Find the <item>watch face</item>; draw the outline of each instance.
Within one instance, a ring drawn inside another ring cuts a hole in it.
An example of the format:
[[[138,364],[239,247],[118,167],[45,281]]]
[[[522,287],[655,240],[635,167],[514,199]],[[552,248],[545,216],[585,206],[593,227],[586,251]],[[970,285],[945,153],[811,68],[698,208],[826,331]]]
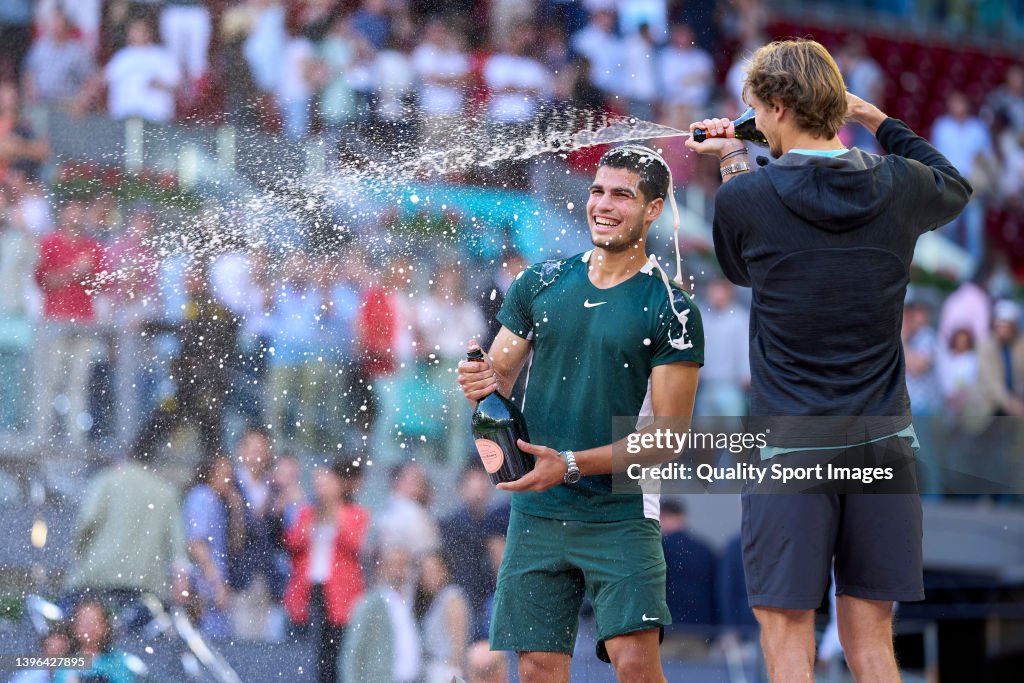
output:
[[[574,484],[578,482],[581,478],[581,474],[579,470],[573,470],[566,473],[564,478],[566,483],[570,484]]]

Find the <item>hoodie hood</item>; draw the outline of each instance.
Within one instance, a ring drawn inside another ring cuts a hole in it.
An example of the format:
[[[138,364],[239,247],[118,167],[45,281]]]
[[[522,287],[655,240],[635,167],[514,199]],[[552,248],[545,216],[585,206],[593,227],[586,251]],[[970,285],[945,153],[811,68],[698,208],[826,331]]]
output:
[[[855,148],[837,156],[821,156],[796,153],[788,153],[764,167],[773,187],[784,205],[803,220],[826,232],[843,233],[858,229],[880,215],[892,201],[894,186],[892,170],[879,156],[867,154]]]

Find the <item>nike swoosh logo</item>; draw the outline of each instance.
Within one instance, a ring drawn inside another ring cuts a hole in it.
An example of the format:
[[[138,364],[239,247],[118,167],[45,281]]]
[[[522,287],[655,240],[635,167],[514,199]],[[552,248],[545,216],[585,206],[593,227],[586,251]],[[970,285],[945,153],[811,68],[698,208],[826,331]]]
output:
[[[651,618],[647,617],[646,613],[645,612],[642,616],[642,621],[646,622],[649,621],[657,621],[661,619],[658,617],[653,617]]]
[[[585,300],[583,304],[585,308],[592,308],[607,303],[607,301],[598,302],[592,303],[589,302],[589,300]]]

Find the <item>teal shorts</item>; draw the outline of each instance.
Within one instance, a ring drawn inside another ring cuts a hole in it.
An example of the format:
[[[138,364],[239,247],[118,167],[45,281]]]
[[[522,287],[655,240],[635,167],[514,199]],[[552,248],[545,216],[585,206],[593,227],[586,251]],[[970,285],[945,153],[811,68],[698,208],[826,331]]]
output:
[[[513,510],[509,521],[507,543],[498,576],[490,632],[490,642],[492,650],[510,650],[518,652],[558,652],[572,654],[578,629],[579,613],[585,594],[595,610],[599,654],[603,649],[603,641],[618,635],[667,626],[672,622],[666,600],[666,570],[659,523],[651,518],[608,522],[565,521],[532,516]]]

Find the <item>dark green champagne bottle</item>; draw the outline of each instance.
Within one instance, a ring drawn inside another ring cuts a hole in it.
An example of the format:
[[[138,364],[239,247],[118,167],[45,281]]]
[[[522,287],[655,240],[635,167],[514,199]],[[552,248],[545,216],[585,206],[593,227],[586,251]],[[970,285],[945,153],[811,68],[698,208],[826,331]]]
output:
[[[733,121],[734,129],[734,138],[766,146],[768,145],[768,141],[762,132],[756,128],[755,119],[755,113],[753,108],[749,108]],[[705,130],[698,128],[693,130],[692,137],[695,142],[704,142],[708,137]]]
[[[530,440],[524,418],[516,405],[495,390],[480,401],[472,415],[472,431],[480,458],[493,484],[516,481],[534,468],[534,460],[532,456],[521,451],[517,444],[517,439]],[[481,361],[484,353],[478,348],[474,348],[467,353],[467,361]]]

